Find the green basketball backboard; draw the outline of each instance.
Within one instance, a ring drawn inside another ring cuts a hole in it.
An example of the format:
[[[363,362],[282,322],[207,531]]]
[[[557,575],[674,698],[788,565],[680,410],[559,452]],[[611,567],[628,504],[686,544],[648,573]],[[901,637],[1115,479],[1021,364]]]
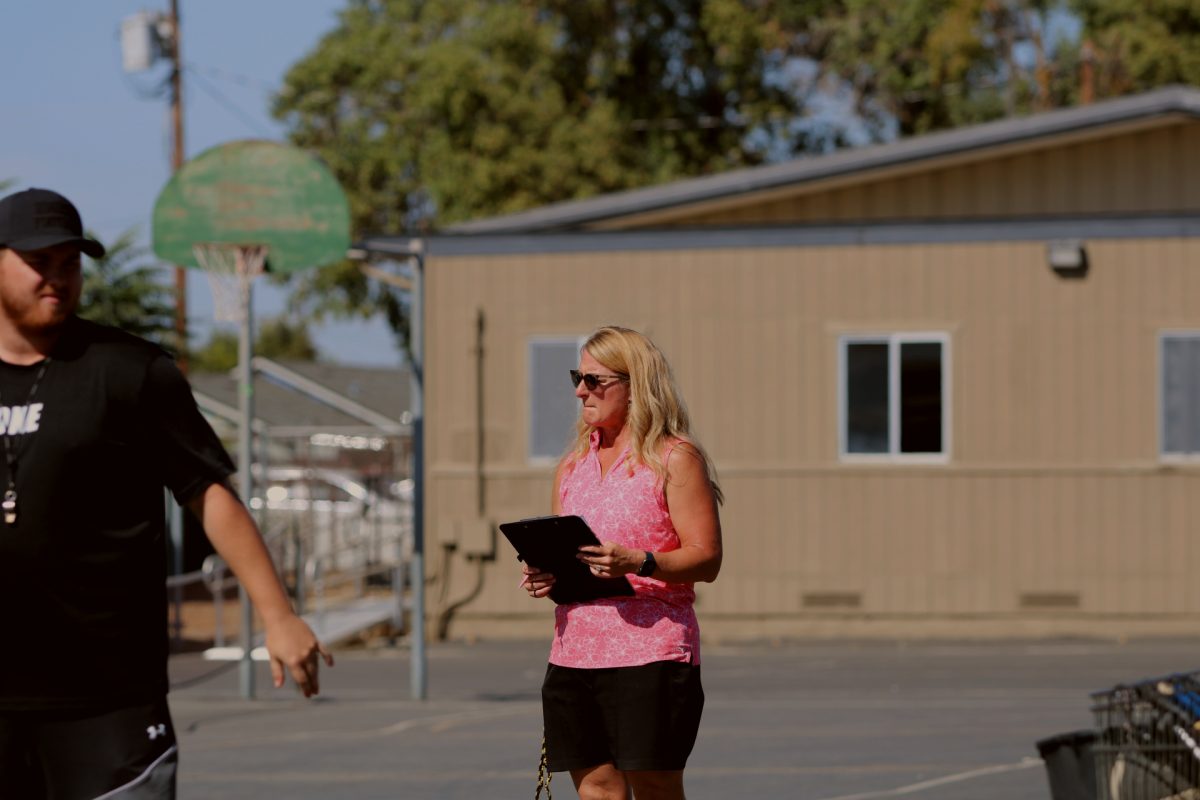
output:
[[[203,152],[179,169],[160,193],[153,212],[153,248],[157,256],[170,263],[199,268],[193,247],[198,244],[216,245],[267,246],[267,268],[273,272],[291,272],[330,264],[343,258],[350,244],[348,203],[338,182],[323,164],[298,148],[271,141],[247,140],[221,144]]]

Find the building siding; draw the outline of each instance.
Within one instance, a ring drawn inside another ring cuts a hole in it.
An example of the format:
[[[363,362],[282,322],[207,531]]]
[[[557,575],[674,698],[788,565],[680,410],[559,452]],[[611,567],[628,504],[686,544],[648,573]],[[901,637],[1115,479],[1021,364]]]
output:
[[[488,549],[461,533],[478,517],[490,524],[549,512],[551,467],[526,462],[529,338],[583,335],[602,323],[626,324],[651,334],[672,361],[702,441],[715,459],[728,499],[722,513],[727,558],[719,581],[699,588],[701,618],[744,626],[747,620],[778,619],[775,633],[803,633],[806,621],[903,617],[996,619],[1002,631],[1019,631],[1022,620],[1052,616],[1079,631],[1087,617],[1200,615],[1196,549],[1189,531],[1200,510],[1200,469],[1160,464],[1158,456],[1158,333],[1164,328],[1200,328],[1200,242],[1191,238],[1089,241],[1087,278],[1066,280],[1047,269],[1042,241],[437,257],[428,265],[427,384],[430,563],[434,576],[431,614],[470,594],[479,575],[483,588],[456,616],[457,632],[495,633],[501,620],[547,625],[548,611],[516,589],[519,570],[504,539],[494,543],[494,561],[478,562],[471,549]],[[839,462],[837,373],[839,335],[936,331],[948,335],[951,375],[949,459],[944,465]],[[483,313],[483,465],[477,470],[476,314]],[[948,181],[929,179],[923,191],[933,204],[953,195]],[[995,178],[985,170],[960,184]],[[1079,157],[1106,158],[1100,146]],[[1183,142],[1183,130],[1158,135]]]
[[[1194,179],[1200,156],[1200,120],[1180,119],[1150,127],[1081,141],[1043,143],[999,155],[986,151],[949,165],[915,164],[880,175],[870,174],[812,182],[761,196],[720,200],[697,210],[681,209],[610,221],[598,227],[625,229],[647,226],[711,226],[980,218],[1087,215],[1118,212],[1133,214],[1192,212],[1200,210],[1200,187]]]

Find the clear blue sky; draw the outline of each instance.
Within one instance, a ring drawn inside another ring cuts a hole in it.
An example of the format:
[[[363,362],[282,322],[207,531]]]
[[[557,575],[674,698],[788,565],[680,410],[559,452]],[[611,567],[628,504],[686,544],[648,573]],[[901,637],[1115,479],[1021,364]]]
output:
[[[140,10],[167,12],[169,0],[14,0],[4,5],[5,77],[0,86],[0,178],[15,178],[18,188],[40,186],[62,192],[80,207],[86,225],[107,240],[136,225],[147,244],[153,203],[170,174],[171,144],[167,96],[145,98],[165,76],[165,64],[145,74],[123,73],[119,35],[121,20]],[[217,143],[244,138],[283,139],[283,129],[268,115],[270,92],[279,86],[288,67],[315,47],[323,33],[332,28],[343,0],[180,0],[185,70],[185,149],[188,159]],[[383,321],[326,323],[311,330],[324,358],[354,364],[396,365],[401,358]],[[189,283],[189,319],[201,342],[212,323],[211,295],[204,275],[192,274]],[[255,310],[260,319],[281,311],[286,301],[286,290],[257,283]]]

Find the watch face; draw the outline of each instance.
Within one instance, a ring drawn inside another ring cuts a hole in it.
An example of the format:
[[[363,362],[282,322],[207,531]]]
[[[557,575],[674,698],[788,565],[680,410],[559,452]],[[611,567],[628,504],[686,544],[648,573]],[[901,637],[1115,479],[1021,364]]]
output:
[[[640,577],[650,577],[656,569],[656,562],[653,553],[647,551],[645,559],[639,568],[636,574]]]

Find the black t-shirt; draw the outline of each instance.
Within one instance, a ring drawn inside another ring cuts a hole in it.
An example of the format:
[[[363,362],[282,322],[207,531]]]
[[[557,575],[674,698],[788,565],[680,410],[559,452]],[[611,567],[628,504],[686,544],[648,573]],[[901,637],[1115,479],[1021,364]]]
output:
[[[26,367],[0,363],[0,423],[16,462],[17,520],[13,526],[0,521],[0,630],[6,646],[0,656],[0,709],[84,708],[162,696],[166,691],[167,632],[165,486],[182,502],[234,472],[228,455],[197,407],[187,383],[167,354],[150,343],[121,331],[73,318],[47,361]],[[8,484],[8,465],[0,448],[0,494]],[[45,369],[32,399],[29,391],[43,365]]]

